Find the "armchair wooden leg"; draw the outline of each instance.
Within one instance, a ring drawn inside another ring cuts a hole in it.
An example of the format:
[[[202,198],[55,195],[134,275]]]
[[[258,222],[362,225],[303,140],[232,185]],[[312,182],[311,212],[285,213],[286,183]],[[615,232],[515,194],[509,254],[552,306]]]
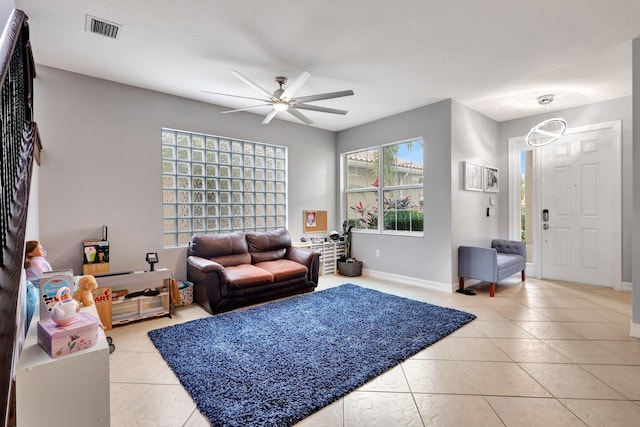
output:
[[[461,277],[459,279],[459,289],[464,289],[464,279],[465,278]]]
[[[523,283],[525,280],[525,270],[522,270],[521,272],[521,276]]]
[[[490,287],[490,297],[494,297],[495,291],[495,282],[491,282]]]

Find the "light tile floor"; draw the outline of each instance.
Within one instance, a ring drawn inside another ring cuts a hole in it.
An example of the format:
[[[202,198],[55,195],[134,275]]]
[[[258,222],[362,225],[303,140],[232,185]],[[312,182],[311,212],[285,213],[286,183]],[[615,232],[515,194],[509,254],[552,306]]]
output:
[[[640,426],[640,340],[629,336],[631,313],[631,294],[593,286],[528,279],[523,284],[514,276],[498,285],[495,298],[488,297],[488,284],[473,285],[475,296],[437,292],[406,285],[364,277],[321,276],[319,290],[349,282],[382,291],[439,305],[456,308],[476,314],[477,319],[355,391],[299,423],[297,427],[453,426]],[[146,335],[148,330],[207,316],[203,309],[195,304],[176,310],[172,317],[147,320],[115,328],[108,333],[114,340],[116,351],[110,356],[111,398],[111,426],[208,426],[209,422],[199,413],[191,399]]]

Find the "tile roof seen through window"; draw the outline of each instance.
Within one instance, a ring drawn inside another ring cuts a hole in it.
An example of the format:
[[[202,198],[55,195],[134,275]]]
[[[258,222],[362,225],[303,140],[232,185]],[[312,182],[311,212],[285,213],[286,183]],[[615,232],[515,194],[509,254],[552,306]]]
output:
[[[370,151],[358,151],[360,152],[351,153],[347,154],[347,159],[349,160],[365,162],[371,163],[375,161],[375,154]],[[423,165],[419,163],[411,162],[404,160],[396,158],[396,166],[404,168],[418,170],[423,170]]]

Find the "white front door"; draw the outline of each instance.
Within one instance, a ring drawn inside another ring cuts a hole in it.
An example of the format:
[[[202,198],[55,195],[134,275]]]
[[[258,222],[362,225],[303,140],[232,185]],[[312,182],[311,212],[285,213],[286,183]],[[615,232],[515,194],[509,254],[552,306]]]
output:
[[[541,271],[542,278],[554,279],[612,287],[619,285],[620,263],[620,235],[620,183],[619,126],[570,133],[550,145],[538,149],[542,159],[541,164],[540,197]]]

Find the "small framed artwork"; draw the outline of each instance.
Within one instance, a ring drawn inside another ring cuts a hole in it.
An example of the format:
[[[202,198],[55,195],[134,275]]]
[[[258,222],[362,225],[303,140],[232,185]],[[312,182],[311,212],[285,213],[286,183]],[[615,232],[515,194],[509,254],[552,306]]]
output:
[[[464,164],[464,189],[474,191],[482,191],[483,187],[483,179],[482,181],[483,173],[482,174],[483,169],[482,165],[477,164],[465,161]]]
[[[497,168],[492,167],[488,166],[484,166],[484,191],[489,192],[498,192],[499,188],[499,172]]]
[[[306,227],[313,228],[315,228],[317,223],[317,213],[316,211],[307,210],[305,213],[306,223]]]

